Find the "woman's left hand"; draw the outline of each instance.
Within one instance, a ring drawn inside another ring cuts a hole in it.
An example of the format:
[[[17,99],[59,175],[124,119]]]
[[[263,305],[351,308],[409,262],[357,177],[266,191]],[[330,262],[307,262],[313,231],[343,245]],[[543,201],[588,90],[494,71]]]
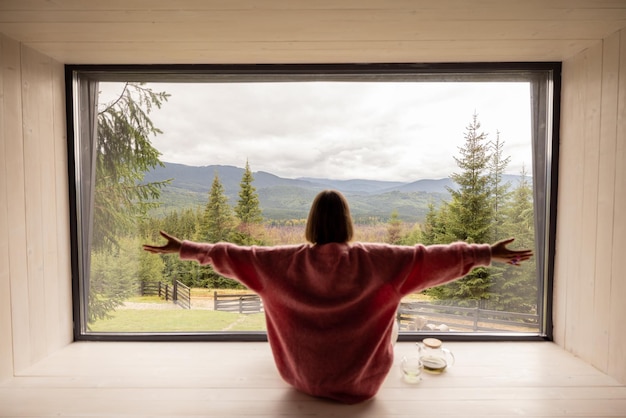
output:
[[[494,243],[491,246],[492,260],[512,265],[519,266],[522,261],[526,261],[533,256],[533,251],[528,249],[518,250],[511,250],[505,247],[514,241],[514,237]]]

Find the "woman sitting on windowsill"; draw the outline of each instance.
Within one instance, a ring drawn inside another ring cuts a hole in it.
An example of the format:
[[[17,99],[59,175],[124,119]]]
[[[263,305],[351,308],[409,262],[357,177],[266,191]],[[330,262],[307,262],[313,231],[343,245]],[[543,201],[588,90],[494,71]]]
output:
[[[353,226],[348,204],[343,194],[330,190],[319,193],[314,200],[307,220],[306,235],[309,244],[281,246],[240,246],[230,243],[207,244],[185,241],[161,232],[167,243],[162,246],[143,245],[145,250],[157,254],[178,253],[181,259],[212,265],[216,272],[237,280],[258,294],[262,298],[266,317],[268,338],[277,368],[284,380],[302,392],[346,403],[356,403],[374,397],[393,364],[393,336],[396,310],[404,296],[463,277],[476,267],[489,265],[494,261],[516,265],[532,256],[531,250],[511,250],[505,247],[514,239],[503,240],[492,245],[459,242],[447,245],[407,246],[352,242]]]

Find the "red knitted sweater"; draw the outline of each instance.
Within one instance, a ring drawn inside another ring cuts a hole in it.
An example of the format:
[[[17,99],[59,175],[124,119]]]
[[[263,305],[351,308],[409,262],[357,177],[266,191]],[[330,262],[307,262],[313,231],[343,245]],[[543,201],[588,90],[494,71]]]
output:
[[[184,241],[179,258],[212,265],[220,274],[237,280],[262,297],[266,316],[268,338],[278,370],[284,380],[299,390],[314,396],[324,397],[347,403],[361,402],[374,396],[388,373],[393,363],[392,328],[398,306],[403,296],[462,277],[475,267],[489,265],[491,261],[490,245],[460,243],[430,246],[398,246],[364,243],[259,247],[243,247],[228,243],[206,244]]]

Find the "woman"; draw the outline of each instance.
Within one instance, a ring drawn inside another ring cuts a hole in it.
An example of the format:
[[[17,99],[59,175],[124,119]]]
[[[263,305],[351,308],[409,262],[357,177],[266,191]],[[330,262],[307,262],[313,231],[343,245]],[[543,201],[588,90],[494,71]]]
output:
[[[145,250],[157,254],[178,253],[181,259],[197,261],[202,264],[211,264],[218,273],[237,280],[262,297],[266,316],[268,338],[278,370],[284,380],[299,390],[314,396],[329,398],[344,403],[356,403],[374,397],[393,364],[392,336],[397,307],[404,296],[463,277],[475,267],[486,266],[495,261],[516,265],[532,256],[531,250],[510,250],[505,247],[514,239],[502,241],[492,245],[459,243],[430,246],[399,246],[371,243],[352,243],[353,226],[347,201],[338,191],[327,190],[318,194],[312,204],[306,226],[306,237],[308,244],[266,247],[245,247],[227,243],[208,244],[185,241],[161,232],[167,243],[162,246],[144,245]]]

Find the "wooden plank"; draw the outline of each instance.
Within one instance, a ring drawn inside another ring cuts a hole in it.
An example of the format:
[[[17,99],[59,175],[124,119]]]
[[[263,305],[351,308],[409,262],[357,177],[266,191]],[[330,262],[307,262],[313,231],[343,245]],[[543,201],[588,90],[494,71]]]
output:
[[[590,340],[595,346],[594,354],[591,359],[592,363],[605,372],[608,370],[609,328],[611,315],[609,302],[611,297],[612,252],[613,240],[615,169],[616,133],[618,98],[619,42],[619,32],[604,40],[602,63],[602,89],[601,120],[599,144],[599,161],[597,207],[597,227],[595,257],[595,270],[593,274],[595,278],[593,311],[591,315],[593,319],[593,326],[590,332]]]
[[[580,242],[577,272],[578,279],[577,283],[579,296],[576,306],[577,336],[572,345],[576,347],[576,351],[582,358],[597,364],[597,342],[588,337],[595,328],[594,307],[594,296],[596,282],[605,279],[595,277],[596,257],[598,182],[602,92],[602,71],[603,42],[584,52],[584,82],[585,95],[583,99],[583,119],[578,122],[582,125],[580,130],[582,135],[579,151],[583,153],[582,165],[577,169],[583,173],[579,186],[582,193],[580,222],[576,228],[580,230]]]
[[[274,367],[269,345],[265,343],[77,343],[61,349],[0,388],[0,404],[5,415],[14,416],[180,416],[324,416],[395,417],[414,416],[416,409],[423,416],[487,416],[491,417],[538,416],[546,417],[569,416],[623,416],[626,406],[626,387],[552,343],[445,343],[456,355],[457,363],[442,375],[424,375],[419,385],[406,385],[400,378],[398,358],[415,350],[413,343],[397,343],[395,363],[374,401],[350,407],[313,398],[294,390],[281,380]]]
[[[581,312],[577,307],[581,298],[579,263],[582,235],[580,225],[582,225],[582,188],[583,178],[581,168],[584,162],[584,138],[581,131],[580,121],[584,120],[584,104],[586,100],[585,69],[586,51],[563,63],[563,89],[564,99],[562,105],[561,136],[559,174],[559,189],[557,233],[555,292],[555,304],[557,316],[555,318],[555,339],[570,351],[577,352],[577,343],[586,335],[579,329]]]
[[[5,129],[8,123],[4,118],[7,111],[5,107],[10,101],[0,100],[0,335],[7,337],[0,339],[0,381],[13,376],[13,358],[12,339],[10,269],[10,252],[8,206],[9,199],[8,190],[9,174],[6,169],[6,163],[9,157],[6,151],[5,142],[7,141]],[[7,55],[12,51],[4,45],[11,41],[0,34],[0,63],[4,64],[0,68],[0,97],[5,98],[5,71],[9,72],[4,63],[13,60]],[[8,74],[6,78],[11,78]]]
[[[569,154],[560,160],[567,161],[568,174],[570,185],[567,197],[568,203],[571,207],[572,216],[565,225],[568,231],[566,238],[569,242],[567,249],[569,262],[567,275],[565,278],[568,282],[567,304],[566,348],[575,354],[579,354],[579,344],[586,336],[580,326],[583,313],[578,307],[582,298],[588,296],[582,294],[580,270],[580,259],[582,250],[583,238],[581,226],[583,224],[582,211],[583,188],[581,186],[583,182],[584,150],[584,138],[581,125],[581,121],[585,120],[585,105],[587,98],[586,72],[587,50],[577,57],[576,97],[573,105],[575,109],[572,121],[573,132],[562,138],[562,144],[568,142]],[[560,210],[564,207],[559,205]],[[563,175],[558,178],[563,179]]]
[[[150,387],[166,384],[171,379],[184,385],[185,379],[204,387],[229,387],[240,384],[242,376],[256,376],[254,382],[248,380],[247,385],[261,386],[278,377],[268,343],[115,343],[75,343],[52,354],[43,361],[20,373],[19,377],[72,377],[97,380],[103,385],[112,386],[126,381],[130,385],[143,385]],[[608,386],[619,386],[618,382],[600,372],[589,364],[551,343],[480,343],[476,342],[462,343],[447,342],[445,346],[454,352],[457,361],[444,380],[438,380],[432,385],[472,385],[478,373],[485,380],[481,385],[518,387],[531,383],[535,386]],[[396,360],[415,351],[414,343],[398,343],[395,348]],[[155,364],[159,365],[160,374],[153,373]],[[206,361],[214,358],[220,361]],[[170,373],[179,374],[177,378]]]
[[[614,236],[612,250],[612,262],[610,312],[609,362],[608,373],[622,382],[626,382],[626,336],[623,319],[626,315],[626,305],[622,299],[626,293],[626,276],[622,262],[626,253],[626,30],[622,30],[620,34],[619,53],[619,76],[615,158],[614,224],[613,222]]]
[[[482,61],[486,62],[511,61],[563,61],[598,42],[578,39],[561,41],[542,40],[532,41],[523,40],[474,42],[462,40],[454,41],[341,42],[326,43],[322,42],[246,42],[230,43],[184,42],[136,42],[58,43],[40,42],[33,46],[60,62],[72,64],[184,64],[301,63],[404,62],[459,62]]]
[[[36,78],[37,87],[37,114],[38,136],[37,141],[42,158],[39,163],[41,179],[40,183],[42,208],[40,237],[42,248],[43,285],[42,290],[43,295],[42,316],[39,321],[43,322],[44,331],[40,337],[43,341],[43,349],[42,356],[51,351],[50,342],[57,340],[59,331],[58,309],[59,297],[58,258],[56,243],[57,239],[57,224],[60,217],[56,210],[56,203],[57,197],[55,173],[55,129],[53,93],[52,60],[37,52],[33,57],[33,61],[37,63],[33,68],[33,74]]]
[[[350,14],[350,18],[364,17],[376,13],[384,13],[389,17],[392,13],[400,16],[409,14],[413,19],[421,21],[532,21],[536,22],[548,21],[582,22],[599,21],[610,22],[626,20],[626,8],[591,8],[585,9],[533,8],[519,2],[501,7],[493,7],[488,10],[474,8],[471,2],[467,1],[458,7],[450,8],[425,8],[408,5],[404,8],[389,7],[387,3],[380,8],[367,9],[362,7],[336,9],[320,6],[320,2],[310,2],[306,9],[289,8],[295,2],[282,2],[284,9],[267,7],[271,2],[257,3],[254,9],[237,8],[213,9],[203,8],[210,2],[203,2],[196,7],[159,9],[153,8],[120,10],[116,9],[64,10],[15,10],[5,8],[5,2],[0,3],[0,22],[13,23],[62,23],[66,22],[121,23],[152,23],[173,22],[194,24],[213,21],[218,16],[226,16],[230,14],[249,13],[253,12],[268,16],[272,13],[290,13],[307,14],[312,11],[329,13]],[[498,3],[493,6],[502,5]]]
[[[170,0],[110,0],[104,3],[100,2],[92,2],[86,3],[81,0],[58,0],[54,2],[43,0],[3,0],[0,10],[39,10],[44,11],[67,10],[73,11],[90,10],[104,11],[111,10],[183,10],[187,9],[196,10],[243,10],[256,9],[265,10],[269,9],[288,10],[312,10],[327,9],[331,10],[354,9],[358,10],[367,9],[403,9],[407,10],[424,9],[444,10],[461,9],[496,9],[534,10],[555,9],[567,11],[594,9],[624,9],[624,4],[622,0],[528,0],[521,2],[514,0],[403,0],[319,0],[315,2],[301,1],[266,0],[261,4],[253,0],[178,0],[174,9]]]
[[[28,307],[28,279],[27,260],[25,200],[24,157],[22,120],[21,75],[21,53],[20,44],[1,35],[3,45],[3,59],[2,64],[4,87],[4,119],[6,123],[2,128],[5,134],[4,143],[6,155],[5,167],[7,172],[12,174],[7,186],[8,237],[11,244],[9,248],[11,297],[10,295],[12,331],[13,366],[16,371],[31,365],[29,353],[31,344],[29,331],[30,315]]]
[[[626,401],[619,399],[521,399],[517,398],[473,400],[451,398],[440,402],[433,409],[433,402],[418,396],[415,400],[406,396],[403,400],[387,401],[377,400],[371,403],[349,406],[310,398],[304,399],[289,389],[277,390],[270,399],[260,400],[241,399],[234,401],[220,399],[211,391],[196,393],[185,389],[156,391],[136,388],[114,390],[96,389],[19,390],[3,391],[2,401],[6,400],[6,414],[10,416],[91,416],[95,413],[105,416],[164,416],[173,417],[205,415],[218,417],[243,416],[280,416],[291,417],[312,416],[317,417],[340,416],[381,417],[415,416],[415,409],[420,411],[419,416],[430,417],[452,416],[475,417],[510,416],[577,417],[583,416],[604,417],[623,417]],[[419,393],[405,389],[405,393]],[[37,398],[37,402],[28,401]],[[242,398],[248,393],[241,393]],[[199,396],[192,398],[193,393]]]
[[[465,386],[447,386],[438,382],[458,379],[446,377],[441,379],[435,376],[425,375],[419,386],[408,386],[401,380],[399,370],[392,369],[378,396],[385,400],[404,400],[409,396],[415,400],[445,401],[449,399],[478,400],[499,400],[515,398],[522,399],[626,399],[626,386],[549,386],[545,385],[529,386],[502,386],[486,387],[482,385],[472,385],[470,380],[465,381]],[[165,392],[164,389],[185,390],[190,398],[213,398],[234,402],[241,400],[280,401],[282,397],[281,391],[289,388],[287,384],[276,380],[278,384],[265,387],[254,387],[240,381],[237,387],[222,387],[209,384],[193,377],[191,381],[171,375],[167,375],[173,380],[163,379],[142,383],[137,374],[128,381],[112,378],[64,376],[54,377],[18,377],[0,387],[0,392],[4,389],[79,389],[94,388],[103,389],[132,388],[153,389],[157,392]],[[294,397],[303,400],[311,399],[306,395],[294,393]]]
[[[396,13],[382,10],[368,13],[361,17],[355,12],[271,12],[264,14],[258,11],[245,11],[213,13],[205,21],[155,22],[63,22],[57,23],[37,22],[1,23],[0,30],[25,43],[46,42],[97,42],[105,40],[112,42],[177,42],[204,41],[208,43],[221,42],[286,42],[389,41],[494,40],[559,40],[582,39],[600,40],[605,36],[618,30],[626,25],[626,20],[610,21],[511,21],[507,20],[489,21],[485,20],[457,21],[438,20],[422,21],[407,13]]]
[[[22,94],[24,139],[24,163],[26,230],[28,282],[28,297],[30,345],[30,361],[34,362],[44,357],[46,353],[46,321],[45,317],[46,313],[44,235],[45,228],[43,212],[48,209],[49,202],[44,199],[46,185],[45,177],[51,175],[43,170],[43,161],[51,155],[46,151],[45,135],[52,130],[52,126],[45,118],[50,102],[46,95],[49,83],[41,73],[41,66],[45,64],[45,58],[39,53],[27,47],[22,47]]]

